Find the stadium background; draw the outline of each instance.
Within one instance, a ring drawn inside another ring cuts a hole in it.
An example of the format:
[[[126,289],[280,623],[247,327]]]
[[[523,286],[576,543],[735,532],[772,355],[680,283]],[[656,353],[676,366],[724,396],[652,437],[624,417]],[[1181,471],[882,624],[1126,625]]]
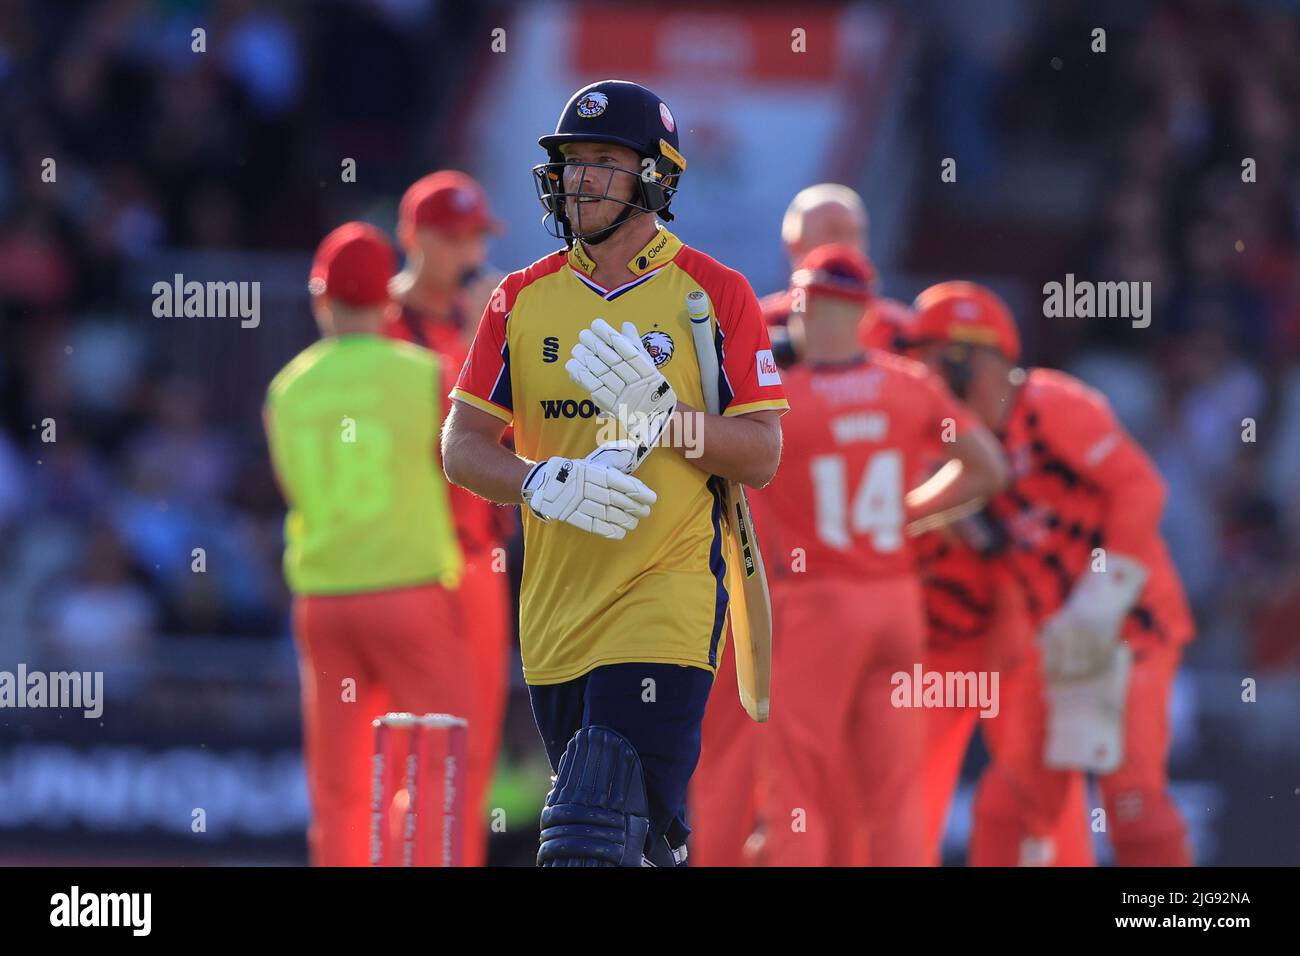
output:
[[[679,235],[745,272],[760,295],[784,284],[780,215],[795,190],[818,180],[844,181],[861,191],[872,214],[871,252],[888,295],[905,300],[935,278],[974,277],[1001,291],[1016,309],[1031,363],[1063,366],[1102,388],[1162,469],[1171,491],[1164,527],[1201,625],[1175,689],[1174,787],[1202,864],[1300,864],[1300,247],[1300,28],[1293,2],[949,2],[770,5],[569,3],[478,5],[420,0],[278,3],[123,0],[51,4],[28,0],[0,5],[0,665],[106,671],[103,721],[49,711],[0,712],[0,862],[304,863],[307,804],[300,757],[296,673],[279,562],[283,508],[269,470],[257,412],[272,372],[315,336],[304,293],[310,251],[329,227],[355,217],[391,230],[404,186],[435,167],[461,168],[480,178],[508,232],[492,244],[492,263],[511,270],[551,250],[528,173],[566,95],[588,80],[616,75],[646,83],[673,106],[690,166],[676,208]],[[505,810],[506,831],[490,838],[493,863],[528,863],[547,772],[516,667],[505,749],[492,804]],[[1042,319],[1041,286],[1069,274],[1099,280],[1152,280],[1154,321]],[[150,286],[180,272],[188,279],[261,282],[261,321],[153,317]],[[962,861],[974,752],[950,824],[945,857]],[[808,53],[790,53],[790,30],[807,30]],[[207,549],[207,573],[191,573],[191,548]],[[942,158],[957,158],[957,182],[940,182]],[[1243,678],[1258,681],[1258,703],[1241,701]],[[206,29],[207,53],[190,52],[193,28]],[[1091,52],[1093,28],[1107,29],[1107,53]],[[1242,419],[1258,421],[1258,441],[1240,441]],[[194,807],[206,808],[207,832],[190,832]],[[357,160],[357,182],[340,181],[343,158]],[[1258,182],[1240,182],[1245,157],[1257,161]],[[40,179],[44,158],[57,160],[57,182]],[[57,442],[40,441],[45,419],[56,421]]]

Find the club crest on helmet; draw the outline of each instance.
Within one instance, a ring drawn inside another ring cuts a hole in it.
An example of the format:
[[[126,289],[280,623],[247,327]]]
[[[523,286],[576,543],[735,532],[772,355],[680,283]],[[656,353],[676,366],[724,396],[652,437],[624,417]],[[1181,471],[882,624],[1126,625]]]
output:
[[[594,91],[587,94],[577,103],[576,110],[579,116],[586,118],[594,118],[604,113],[608,105],[608,98],[605,93]]]

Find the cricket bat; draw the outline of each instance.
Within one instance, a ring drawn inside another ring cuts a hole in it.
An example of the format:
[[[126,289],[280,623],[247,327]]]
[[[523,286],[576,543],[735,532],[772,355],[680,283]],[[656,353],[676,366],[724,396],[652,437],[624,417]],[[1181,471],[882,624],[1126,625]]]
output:
[[[733,638],[737,679],[741,704],[754,722],[768,721],[770,704],[772,617],[770,596],[763,562],[744,490],[740,483],[715,477],[723,491],[723,525],[729,599],[729,614]],[[697,290],[687,294],[686,298],[707,413],[718,415],[718,384],[720,372],[714,345],[713,319],[707,294]]]

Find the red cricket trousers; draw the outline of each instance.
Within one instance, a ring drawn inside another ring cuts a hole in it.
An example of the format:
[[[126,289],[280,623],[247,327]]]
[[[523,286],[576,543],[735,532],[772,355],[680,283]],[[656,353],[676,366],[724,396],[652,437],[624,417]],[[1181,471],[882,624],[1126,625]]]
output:
[[[512,635],[509,582],[505,570],[495,571],[490,549],[473,554],[467,552],[458,594],[462,622],[468,636],[475,695],[475,706],[468,743],[468,771],[467,806],[471,808],[466,822],[464,860],[467,866],[486,865],[489,806],[487,800],[499,751],[508,691],[508,658]]]
[[[1113,773],[1097,777],[1105,807],[1105,828],[1119,866],[1187,866],[1192,862],[1185,824],[1169,793],[1166,767],[1170,732],[1168,715],[1169,695],[1181,656],[1180,647],[1155,644],[1137,648],[1126,701],[1124,762]],[[1048,715],[1041,680],[1027,680],[1014,685],[1011,704],[1018,716],[1000,724],[1000,734],[989,742],[993,760],[978,786],[970,861],[975,865],[1016,865],[1016,839],[1034,841],[1052,837],[1065,820],[1077,816],[1077,806],[1069,808],[1072,779],[1082,775],[1044,769],[1041,762]],[[1036,652],[1025,663],[1036,677],[1039,661]],[[1102,819],[1093,807],[1090,815]]]
[[[363,866],[369,864],[369,815],[374,734],[370,721],[386,711],[439,712],[468,717],[470,747],[476,733],[476,692],[470,643],[463,626],[456,594],[434,584],[364,594],[296,597],[293,608],[294,635],[299,650],[306,766],[313,816],[308,839],[313,866]]]
[[[926,711],[926,743],[923,769],[927,863],[939,864],[944,824],[971,736],[978,726],[993,760],[980,784],[980,806],[986,809],[989,787],[1021,794],[1015,806],[1025,808],[1030,818],[1023,821],[1012,811],[993,817],[977,814],[972,826],[969,864],[1012,866],[1030,862],[1059,866],[1091,866],[1094,861],[1087,824],[1085,780],[1083,774],[1048,770],[1041,762],[1041,735],[1035,744],[1026,737],[1041,722],[1041,680],[1037,674],[1038,657],[1030,648],[1012,666],[999,669],[997,716],[980,717],[977,708],[934,708]],[[991,665],[983,641],[973,641],[950,649],[926,651],[926,671],[974,672]],[[1006,774],[1007,767],[1015,767],[1014,774]]]
[[[866,582],[824,579],[773,582],[774,650],[771,720],[763,726],[751,722],[738,703],[731,652],[721,666],[705,717],[702,756],[691,787],[691,863],[709,866],[806,866],[921,865],[924,839],[920,778],[924,725],[921,711],[893,706],[891,677],[900,670],[910,674],[921,653],[924,630],[919,584],[908,574]]]

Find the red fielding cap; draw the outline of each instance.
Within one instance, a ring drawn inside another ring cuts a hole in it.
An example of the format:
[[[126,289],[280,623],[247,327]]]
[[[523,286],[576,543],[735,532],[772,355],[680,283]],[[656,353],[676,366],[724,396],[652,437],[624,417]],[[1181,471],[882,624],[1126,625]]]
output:
[[[831,243],[814,248],[801,261],[791,277],[791,288],[805,288],[809,295],[822,294],[846,300],[865,303],[872,298],[876,274],[870,262],[853,247],[840,243]]]
[[[912,305],[917,317],[908,333],[909,340],[917,344],[936,341],[993,347],[1012,363],[1019,362],[1021,348],[1018,331],[1010,309],[1000,297],[985,287],[967,281],[949,281],[932,286],[922,291]]]
[[[441,170],[422,177],[407,189],[400,203],[399,218],[401,222],[416,227],[431,227],[447,232],[502,232],[502,224],[491,215],[485,194],[476,180],[464,173],[452,170]]]
[[[327,235],[318,248],[311,268],[309,290],[312,295],[323,295],[347,305],[360,307],[384,304],[389,301],[388,284],[397,270],[396,256],[390,243],[378,229],[366,223],[354,221],[340,226]]]

